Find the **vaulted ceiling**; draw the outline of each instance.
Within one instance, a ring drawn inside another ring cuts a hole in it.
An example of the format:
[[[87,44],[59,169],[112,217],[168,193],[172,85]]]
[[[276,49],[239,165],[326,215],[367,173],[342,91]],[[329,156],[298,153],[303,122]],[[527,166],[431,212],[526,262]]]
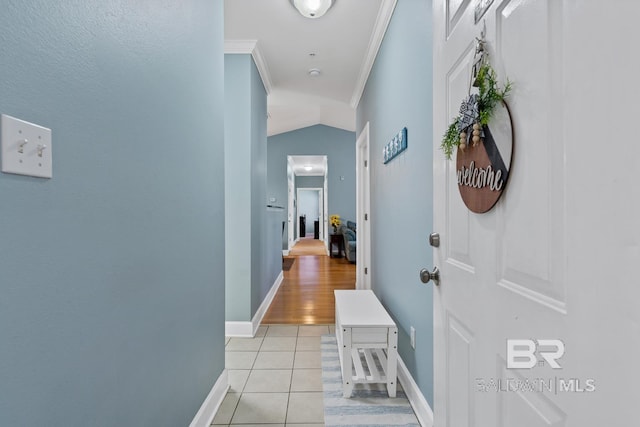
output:
[[[397,0],[336,0],[334,5],[324,17],[313,19],[302,17],[288,0],[225,0],[225,53],[251,53],[256,63],[268,94],[268,135],[273,135],[318,124],[322,124],[355,132],[356,108]],[[313,69],[319,70],[319,75],[313,77],[308,73]]]

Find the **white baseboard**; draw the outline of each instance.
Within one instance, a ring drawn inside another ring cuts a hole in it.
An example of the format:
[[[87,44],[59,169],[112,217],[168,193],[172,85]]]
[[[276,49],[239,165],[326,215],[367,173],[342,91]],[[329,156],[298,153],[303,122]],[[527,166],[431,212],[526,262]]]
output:
[[[414,411],[422,427],[433,427],[434,419],[433,411],[426,400],[400,356],[398,356],[398,379],[401,384]]]
[[[254,337],[261,323],[279,288],[283,281],[283,271],[281,271],[275,280],[273,285],[258,309],[252,320],[252,325],[253,329],[252,333]]]
[[[251,321],[225,321],[225,336],[230,337],[253,337],[253,329]]]
[[[225,335],[229,337],[254,337],[261,323],[283,280],[283,272],[281,271],[275,281],[253,318],[252,321],[225,321]]]
[[[288,256],[290,252],[289,250],[284,250],[282,251],[283,255],[284,256]]]
[[[228,373],[225,368],[221,374],[190,424],[189,427],[209,427],[211,424],[226,395],[229,388]]]

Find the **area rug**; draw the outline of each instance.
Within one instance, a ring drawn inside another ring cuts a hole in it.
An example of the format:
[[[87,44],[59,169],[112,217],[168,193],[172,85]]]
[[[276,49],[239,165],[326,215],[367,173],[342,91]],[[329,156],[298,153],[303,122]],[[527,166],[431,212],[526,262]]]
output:
[[[343,398],[342,379],[336,337],[332,335],[323,335],[321,339],[322,373],[324,404],[325,426],[394,426],[421,427],[402,388],[398,385],[396,398],[388,398],[385,384],[356,384],[351,398]]]
[[[283,258],[283,264],[282,269],[285,271],[289,271],[294,263],[295,262],[295,258]]]

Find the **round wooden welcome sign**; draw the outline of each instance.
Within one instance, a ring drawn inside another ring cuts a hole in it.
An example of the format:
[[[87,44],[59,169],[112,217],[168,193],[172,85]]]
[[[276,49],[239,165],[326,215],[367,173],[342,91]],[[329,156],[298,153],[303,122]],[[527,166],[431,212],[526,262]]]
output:
[[[497,202],[505,189],[509,175],[511,165],[513,149],[513,132],[510,114],[505,102],[495,106],[489,125],[483,126],[484,138],[474,146],[470,144],[464,151],[458,147],[456,159],[456,169],[458,186],[462,199],[470,211],[477,213],[484,213],[489,211]]]

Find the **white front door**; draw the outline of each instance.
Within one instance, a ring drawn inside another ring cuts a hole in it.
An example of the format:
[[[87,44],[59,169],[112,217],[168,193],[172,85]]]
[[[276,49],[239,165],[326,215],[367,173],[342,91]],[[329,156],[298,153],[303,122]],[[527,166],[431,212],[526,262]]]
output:
[[[434,0],[434,230],[441,235],[441,246],[434,250],[434,264],[441,269],[441,284],[434,289],[435,359],[434,418],[437,427],[630,426],[639,424],[636,407],[640,399],[640,283],[636,269],[640,262],[640,196],[636,175],[640,167],[640,147],[636,135],[639,61],[637,53],[637,19],[640,14],[640,2],[625,0],[610,2],[587,0],[495,0],[479,24],[474,23],[474,6],[490,1]],[[464,206],[458,191],[454,159],[447,162],[438,146],[467,91],[476,37],[480,36],[485,21],[490,60],[503,83],[507,75],[515,87],[508,100],[514,131],[514,154],[507,188],[498,204],[487,214],[473,214]],[[521,339],[520,345],[508,351],[508,340]]]

